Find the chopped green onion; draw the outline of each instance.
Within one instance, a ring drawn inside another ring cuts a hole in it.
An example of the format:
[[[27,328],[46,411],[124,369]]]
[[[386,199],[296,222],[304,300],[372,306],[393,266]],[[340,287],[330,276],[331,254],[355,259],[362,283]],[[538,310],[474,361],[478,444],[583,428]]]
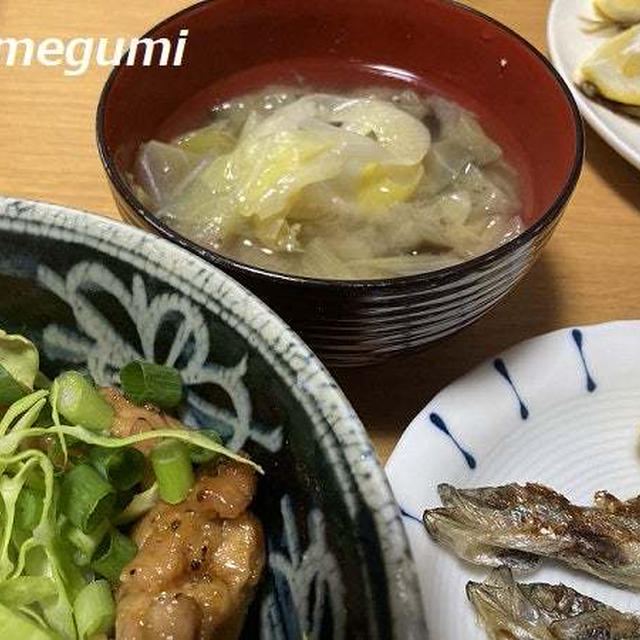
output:
[[[91,565],[95,572],[111,581],[118,581],[123,568],[134,558],[137,553],[137,546],[128,538],[115,529],[112,529],[109,535],[104,538],[96,551],[95,559]]]
[[[149,403],[164,409],[170,409],[179,404],[183,395],[183,388],[180,373],[174,368],[143,361],[133,361],[121,369],[120,376],[123,391],[127,398],[137,405]]]
[[[56,408],[71,424],[80,425],[92,431],[108,431],[112,424],[114,416],[113,408],[98,392],[92,384],[80,373],[73,371],[67,371],[54,380],[58,387]]]
[[[129,504],[135,495],[135,489],[128,489],[130,490],[118,492],[115,507],[114,518]]]
[[[187,446],[177,441],[164,441],[158,445],[151,451],[150,458],[157,482],[161,498],[171,504],[177,504],[184,500],[195,481],[193,470]]]
[[[146,460],[145,456],[138,450],[132,447],[126,447],[118,449],[96,448],[90,449],[89,458],[91,463],[118,491],[127,491],[139,483],[143,476]]]
[[[73,524],[81,529],[84,533],[91,532],[101,521],[110,516],[115,504],[116,494],[113,488],[94,468],[87,464],[81,464],[74,468],[64,476],[61,488],[61,509]]]
[[[109,520],[105,519],[102,523],[98,524],[90,533],[83,532],[80,528],[73,526],[69,526],[66,532],[67,538],[73,545],[77,551],[74,555],[74,560],[79,567],[88,566],[93,558],[94,554],[110,528]]]
[[[27,395],[30,393],[30,389],[29,389],[18,382],[7,370],[1,363],[0,365],[0,406],[8,406]]]
[[[41,529],[46,530],[37,536],[40,540],[47,542],[47,556],[52,567],[60,582],[65,585],[65,594],[69,599],[67,603],[70,606],[73,600],[77,595],[87,584],[86,573],[83,569],[77,566],[73,560],[73,547],[69,542],[60,532],[58,528],[46,523]],[[44,573],[39,575],[50,575],[45,569]]]
[[[0,637],[3,640],[59,640],[60,636],[54,632],[43,628],[38,623],[21,613],[14,611],[0,603]]]
[[[23,576],[12,578],[0,584],[0,602],[13,607],[21,607],[50,597],[56,595],[56,588],[55,584],[51,578],[43,576]]]
[[[189,445],[189,452],[191,461],[195,464],[203,464],[211,461],[217,458],[219,454],[210,450],[206,450],[201,447],[194,445]],[[199,433],[207,437],[215,443],[222,445],[222,440],[218,432],[212,429],[199,429]]]
[[[153,508],[157,503],[159,499],[159,492],[157,483],[154,483],[150,488],[145,491],[135,495],[123,511],[119,514],[115,520],[115,524],[120,525],[136,521]]]
[[[115,604],[109,583],[104,580],[97,580],[88,584],[76,597],[73,607],[80,640],[87,640],[97,635],[109,633],[115,624]]]

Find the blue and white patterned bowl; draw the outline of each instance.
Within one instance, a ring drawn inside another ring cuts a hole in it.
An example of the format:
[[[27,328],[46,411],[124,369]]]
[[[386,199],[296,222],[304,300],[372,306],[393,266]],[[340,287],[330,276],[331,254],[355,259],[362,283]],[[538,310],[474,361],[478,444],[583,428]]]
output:
[[[264,523],[268,545],[268,570],[242,636],[266,640],[375,639],[419,640],[425,637],[418,587],[399,513],[364,429],[339,389],[312,353],[265,305],[215,268],[179,248],[136,229],[55,206],[0,198],[0,326],[28,335],[40,346],[45,373],[52,375],[64,367],[85,367],[100,384],[113,383],[119,367],[133,358],[150,359],[178,367],[188,387],[185,422],[213,425],[225,434],[232,449],[243,448],[266,468],[254,508]]]
[[[385,467],[401,509],[420,579],[424,608],[433,640],[486,640],[486,634],[475,622],[475,615],[464,594],[467,580],[484,580],[488,570],[465,564],[431,542],[421,521],[424,508],[440,506],[436,485],[444,481],[460,487],[491,486],[511,483],[539,482],[551,486],[578,504],[591,505],[595,491],[606,489],[624,500],[640,494],[640,457],[638,448],[640,419],[640,321],[625,321],[585,327],[570,327],[523,342],[484,363],[437,394],[406,430]],[[562,582],[624,611],[638,611],[637,594],[617,588],[548,561],[529,580],[553,583]]]

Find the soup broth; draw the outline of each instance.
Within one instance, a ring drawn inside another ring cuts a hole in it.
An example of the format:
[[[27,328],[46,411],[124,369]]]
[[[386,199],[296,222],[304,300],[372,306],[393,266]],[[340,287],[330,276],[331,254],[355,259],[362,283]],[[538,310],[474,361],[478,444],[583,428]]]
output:
[[[487,136],[473,114],[437,95],[421,96],[409,89],[366,88],[346,94],[319,93],[297,87],[277,86],[216,105],[211,109],[211,121],[168,142],[151,141],[140,146],[132,178],[138,197],[166,224],[198,244],[239,261],[273,271],[325,279],[374,279],[416,274],[456,264],[482,254],[511,239],[522,230],[519,175],[503,158],[502,148]]]

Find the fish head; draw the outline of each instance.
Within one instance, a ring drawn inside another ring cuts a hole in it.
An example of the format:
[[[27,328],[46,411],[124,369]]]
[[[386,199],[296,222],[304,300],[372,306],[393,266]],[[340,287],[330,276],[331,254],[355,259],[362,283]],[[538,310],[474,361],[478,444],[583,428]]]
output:
[[[475,610],[479,621],[492,636],[493,640],[554,640],[553,636],[549,635],[546,629],[546,624],[541,620],[539,611],[528,599],[513,578],[511,571],[504,566],[493,571],[485,583],[468,582],[466,589],[467,596]]]

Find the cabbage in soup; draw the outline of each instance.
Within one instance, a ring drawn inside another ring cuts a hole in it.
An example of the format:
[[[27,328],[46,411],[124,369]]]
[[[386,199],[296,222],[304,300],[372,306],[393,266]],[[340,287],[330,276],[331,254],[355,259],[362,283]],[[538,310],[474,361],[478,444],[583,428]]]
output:
[[[271,87],[264,91],[228,101],[213,108],[211,122],[168,143],[153,140],[142,145],[136,158],[134,183],[139,199],[170,227],[195,242],[231,258],[269,270],[317,278],[342,279],[375,279],[422,273],[465,261],[509,240],[521,231],[518,174],[505,162],[501,148],[486,135],[474,115],[437,95],[421,97],[411,90],[374,89],[345,94],[319,93],[286,87]]]

